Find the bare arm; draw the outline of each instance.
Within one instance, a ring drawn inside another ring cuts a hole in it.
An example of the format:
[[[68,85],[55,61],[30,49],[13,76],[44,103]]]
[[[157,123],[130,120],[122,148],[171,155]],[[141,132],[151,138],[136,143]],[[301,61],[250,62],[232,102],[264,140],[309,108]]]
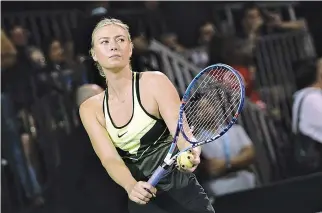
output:
[[[176,89],[169,79],[164,74],[160,73],[154,73],[152,78],[154,87],[154,96],[159,107],[159,111],[161,115],[168,127],[172,135],[174,136],[177,125],[177,123],[179,116],[179,110],[181,102],[178,94]],[[180,151],[185,148],[191,145],[181,136],[178,141],[177,145]],[[199,155],[202,148],[198,147],[194,149]]]
[[[248,166],[253,163],[253,161],[255,157],[255,153],[253,145],[247,145],[249,146],[245,146],[241,151],[240,154],[235,157],[231,159],[231,165],[233,169],[242,169]]]
[[[295,21],[290,21],[282,22],[279,26],[282,28],[288,29],[292,29],[297,30],[306,28],[305,27],[305,22],[302,20],[299,20]]]
[[[107,132],[97,119],[97,115],[90,102],[86,101],[80,107],[80,116],[83,124],[88,134],[94,149],[102,164],[110,176],[115,182],[121,186],[129,193],[129,191],[137,182],[133,177],[129,170],[115,148],[110,139]]]

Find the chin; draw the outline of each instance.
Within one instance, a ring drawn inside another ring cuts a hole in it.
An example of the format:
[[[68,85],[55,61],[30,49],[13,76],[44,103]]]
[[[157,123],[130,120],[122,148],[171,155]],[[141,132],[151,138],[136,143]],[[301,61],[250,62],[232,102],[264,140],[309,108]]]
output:
[[[119,65],[111,65],[106,68],[112,72],[116,73],[121,71],[127,66],[122,64],[117,64]]]

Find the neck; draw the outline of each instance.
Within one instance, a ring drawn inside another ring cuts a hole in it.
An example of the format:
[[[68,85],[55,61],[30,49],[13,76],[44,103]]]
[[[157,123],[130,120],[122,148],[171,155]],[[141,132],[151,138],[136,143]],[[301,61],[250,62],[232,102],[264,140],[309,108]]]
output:
[[[318,82],[317,82],[313,84],[312,83],[311,87],[316,88],[322,89],[322,83]]]
[[[123,92],[127,87],[128,85],[132,83],[132,72],[129,65],[125,67],[117,72],[109,71],[105,70],[106,82],[108,86],[112,87],[112,91],[113,90],[118,94],[123,93]]]

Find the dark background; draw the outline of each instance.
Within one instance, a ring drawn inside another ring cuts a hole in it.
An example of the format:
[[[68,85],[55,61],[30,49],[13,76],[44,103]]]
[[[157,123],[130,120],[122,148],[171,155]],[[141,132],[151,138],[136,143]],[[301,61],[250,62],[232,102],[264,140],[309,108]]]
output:
[[[186,2],[182,1],[178,2],[162,1],[160,5],[168,20],[169,28],[177,34],[180,41],[185,46],[190,47],[194,45],[197,37],[197,33],[200,25],[208,20],[212,20],[213,14],[215,12],[216,6],[224,5],[224,2],[196,1],[190,1]],[[45,1],[41,2],[35,1],[1,1],[2,13],[9,12],[20,12],[30,10],[71,9],[77,9],[85,12],[91,2],[81,1],[74,2],[68,1]],[[297,16],[306,18],[309,28],[313,35],[317,48],[318,55],[321,55],[322,42],[317,38],[322,38],[322,15],[321,10],[322,6],[322,2],[316,1],[301,1],[296,8],[296,14]],[[143,2],[121,1],[122,2],[114,1],[109,1],[111,10],[141,8],[143,8]],[[186,24],[186,26],[182,28],[182,24]],[[229,1],[229,3],[234,3],[234,1]],[[177,16],[179,12],[181,16]]]

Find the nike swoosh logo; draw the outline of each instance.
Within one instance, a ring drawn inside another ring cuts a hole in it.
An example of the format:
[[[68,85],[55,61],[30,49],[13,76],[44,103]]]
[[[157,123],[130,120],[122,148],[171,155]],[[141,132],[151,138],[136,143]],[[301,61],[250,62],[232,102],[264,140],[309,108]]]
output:
[[[119,139],[120,138],[126,134],[127,132],[128,131],[124,132],[124,133],[120,135],[119,133],[118,135]]]

